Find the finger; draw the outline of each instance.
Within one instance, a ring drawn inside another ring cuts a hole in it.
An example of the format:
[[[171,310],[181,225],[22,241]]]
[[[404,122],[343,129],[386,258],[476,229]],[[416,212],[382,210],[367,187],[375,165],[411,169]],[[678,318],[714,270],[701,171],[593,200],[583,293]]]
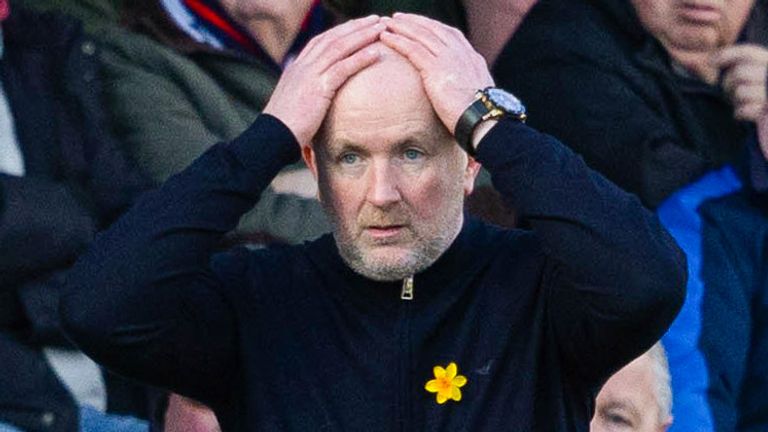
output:
[[[726,71],[723,81],[723,86],[728,92],[732,92],[735,87],[741,85],[748,85],[765,83],[768,78],[766,74],[768,71],[768,65],[750,64],[741,64],[731,68]]]
[[[759,103],[766,100],[765,91],[765,86],[757,85],[744,85],[740,86],[737,86],[732,94],[733,100],[738,104]]]
[[[434,55],[422,44],[399,34],[393,33],[386,31],[380,34],[380,39],[384,44],[398,52],[409,60],[417,70],[422,71],[428,68],[430,64],[434,61]]]
[[[734,115],[736,119],[747,121],[755,121],[759,118],[763,111],[764,107],[762,104],[756,103],[740,106],[735,110]]]
[[[462,32],[455,28],[438,21],[421,15],[398,12],[394,14],[394,18],[399,21],[405,21],[417,24],[427,29],[431,32],[446,44],[448,44],[453,41],[465,41],[469,46],[469,43]]]
[[[731,46],[722,50],[711,59],[712,64],[719,68],[727,68],[739,63],[746,62],[768,63],[768,49],[757,45],[745,44],[741,44]]]
[[[334,64],[348,57],[366,46],[378,41],[380,33],[385,30],[385,25],[381,23],[377,23],[370,27],[367,27],[350,34],[345,35],[332,41],[325,43],[318,44],[316,49],[317,53],[317,57],[313,58],[314,53],[310,55],[304,60],[307,62],[314,62],[318,71],[322,72],[326,70]]]
[[[380,17],[376,15],[369,15],[369,16],[348,21],[332,28],[311,39],[299,55],[297,59],[307,56],[318,51],[318,45],[327,45],[328,41],[332,41],[372,26],[379,22]]]
[[[326,72],[321,77],[322,81],[320,85],[324,86],[324,92],[328,95],[335,95],[336,91],[352,76],[376,62],[381,56],[380,50],[375,47],[369,47],[358,51],[346,58],[330,66]]]
[[[386,22],[387,28],[390,32],[403,36],[414,41],[417,41],[426,47],[432,54],[436,55],[446,48],[447,44],[426,28],[420,25],[404,20],[393,19]]]

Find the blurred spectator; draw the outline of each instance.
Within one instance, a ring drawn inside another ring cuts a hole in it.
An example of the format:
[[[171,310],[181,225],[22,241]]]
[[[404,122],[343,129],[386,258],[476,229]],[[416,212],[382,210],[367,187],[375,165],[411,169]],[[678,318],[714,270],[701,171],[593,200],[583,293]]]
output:
[[[637,194],[647,206],[658,209],[661,220],[688,253],[689,278],[686,304],[664,341],[669,357],[678,420],[672,430],[734,430],[744,419],[747,404],[752,412],[764,412],[766,379],[758,379],[768,351],[755,358],[765,332],[759,313],[765,285],[764,276],[764,220],[758,203],[765,201],[765,192],[756,181],[766,176],[768,167],[757,149],[754,122],[765,116],[768,49],[739,40],[750,12],[754,23],[765,17],[765,10],[752,8],[755,0],[688,2],[676,0],[542,0],[535,6],[493,65],[498,84],[510,88],[528,104],[531,124],[562,139],[583,155],[589,164],[626,189]],[[751,424],[754,430],[768,430],[768,422]],[[765,34],[764,27],[754,33]]]
[[[312,35],[345,18],[373,12],[388,13],[397,9],[433,14],[438,2],[431,0],[380,0],[362,1],[342,0],[283,2],[252,0],[241,2],[210,0],[34,0],[38,7],[63,10],[89,20],[96,36],[106,44],[103,57],[108,103],[117,135],[127,146],[128,151],[157,183],[184,167],[215,142],[232,139],[246,128],[262,108],[282,69]],[[286,170],[265,193],[255,209],[244,217],[237,232],[252,239],[255,232],[267,234],[267,239],[277,239],[293,243],[312,238],[330,229],[315,197],[315,183],[301,164]],[[110,20],[119,15],[122,29]],[[96,11],[108,11],[101,19]]]
[[[0,0],[0,26],[0,366],[0,420],[25,430],[65,432],[80,430],[146,430],[146,422],[104,415],[103,411],[146,414],[147,396],[142,389],[101,371],[96,365],[72,347],[61,333],[58,318],[59,291],[64,273],[91,241],[95,233],[115,219],[147,185],[146,180],[124,158],[110,134],[103,117],[95,45],[73,21],[52,14],[38,15]]]
[[[617,372],[606,382],[597,396],[594,416],[590,425],[590,432],[665,432],[672,423],[672,393],[667,361],[663,346],[658,342],[651,349]]]
[[[706,64],[712,50],[735,42],[753,0],[737,0],[710,12],[728,22],[716,27],[724,32],[700,41],[694,37],[700,30],[683,22],[661,22],[656,25],[688,30],[675,34],[681,42],[663,42],[662,29],[648,29],[626,0],[543,0],[534,7],[515,35],[504,48],[494,65],[497,83],[514,91],[528,104],[531,124],[557,136],[581,153],[589,164],[629,191],[637,194],[647,206],[655,208],[669,195],[711,169],[731,160],[739,154],[749,129],[747,124],[734,120],[732,106],[717,84],[716,69]],[[683,3],[676,0],[636,0],[648,8],[658,3],[667,16],[673,16],[666,8]],[[715,4],[726,4],[719,0]]]

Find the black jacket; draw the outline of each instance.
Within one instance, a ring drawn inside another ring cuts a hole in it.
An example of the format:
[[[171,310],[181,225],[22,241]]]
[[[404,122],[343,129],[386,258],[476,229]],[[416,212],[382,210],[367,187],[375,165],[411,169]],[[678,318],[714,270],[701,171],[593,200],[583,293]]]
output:
[[[635,199],[587,168],[582,161],[557,141],[511,120],[502,121],[481,141],[477,158],[492,174],[494,185],[530,223],[534,231],[506,230],[468,219],[455,242],[431,267],[413,277],[414,300],[400,300],[402,282],[375,282],[358,275],[345,265],[330,234],[306,245],[253,251],[239,250],[209,259],[220,237],[231,229],[283,166],[298,159],[298,145],[289,130],[275,118],[262,114],[248,131],[231,143],[215,145],[188,168],[145,197],[96,242],[71,271],[62,303],[63,320],[73,339],[92,357],[130,376],[170,388],[213,406],[225,431],[351,430],[356,431],[432,430],[461,431],[587,431],[597,389],[610,374],[651,346],[671,322],[684,298],[685,259],[655,217]],[[425,387],[436,365],[446,366],[453,361],[468,379],[461,401],[439,405]]]
[[[676,73],[664,48],[641,25],[628,0],[541,0],[531,11],[516,33],[504,48],[493,68],[497,84],[510,90],[520,97],[527,106],[531,125],[562,140],[583,156],[589,165],[629,192],[637,194],[646,205],[654,208],[673,192],[713,168],[738,156],[747,135],[747,125],[734,120],[732,107],[719,88]]]
[[[79,24],[52,14],[38,15],[13,5],[10,17],[2,25],[5,49],[0,65],[0,75],[12,112],[18,141],[25,163],[25,176],[18,177],[0,173],[0,365],[0,418],[32,431],[74,431],[77,427],[77,412],[73,401],[47,364],[39,349],[42,344],[67,344],[59,328],[57,308],[63,273],[92,240],[95,232],[107,226],[147,186],[144,178],[124,158],[111,137],[101,109],[95,44],[81,33]]]

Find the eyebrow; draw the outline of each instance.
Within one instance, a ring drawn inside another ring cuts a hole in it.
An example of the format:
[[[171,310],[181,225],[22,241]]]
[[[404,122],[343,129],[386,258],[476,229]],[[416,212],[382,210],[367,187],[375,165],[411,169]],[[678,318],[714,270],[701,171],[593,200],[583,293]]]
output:
[[[332,142],[328,147],[329,152],[333,154],[338,154],[350,151],[362,154],[367,154],[371,151],[362,144],[344,140],[339,140],[341,141]],[[396,143],[393,148],[394,148],[400,151],[418,144],[420,141],[415,137],[408,137]],[[422,143],[421,147],[429,147],[423,144]]]
[[[635,404],[628,400],[624,399],[620,399],[618,400],[610,401],[603,406],[600,411],[601,415],[605,411],[613,409],[621,409],[626,411],[636,420],[640,418],[640,412],[635,405]]]

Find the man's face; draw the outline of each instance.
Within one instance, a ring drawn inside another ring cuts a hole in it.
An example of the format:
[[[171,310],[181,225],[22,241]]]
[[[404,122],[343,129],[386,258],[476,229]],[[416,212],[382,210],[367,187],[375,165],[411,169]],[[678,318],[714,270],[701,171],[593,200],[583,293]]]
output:
[[[666,430],[672,419],[662,419],[657,398],[656,378],[653,371],[653,361],[649,355],[645,354],[626,366],[610,378],[603,387],[597,397],[595,414],[590,425],[590,432],[661,432]]]
[[[631,0],[644,27],[665,45],[669,49],[674,49],[690,51],[712,51],[734,43],[744,26],[755,0]]]
[[[397,280],[421,271],[433,263],[449,246],[456,236],[462,224],[463,197],[471,191],[478,167],[456,144],[437,118],[422,87],[419,75],[407,61],[379,44],[385,55],[378,63],[355,76],[337,94],[315,148],[305,150],[305,159],[318,177],[320,198],[335,227],[334,235],[342,257],[353,270],[373,280]]]

